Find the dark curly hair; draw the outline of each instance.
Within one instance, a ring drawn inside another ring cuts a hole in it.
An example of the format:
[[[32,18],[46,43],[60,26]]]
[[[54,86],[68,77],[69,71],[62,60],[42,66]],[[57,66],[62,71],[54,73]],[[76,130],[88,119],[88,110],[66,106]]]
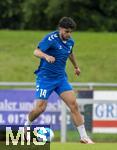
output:
[[[76,24],[74,20],[72,18],[68,17],[62,17],[59,22],[58,25],[58,27],[62,27],[68,29],[68,28],[75,29],[76,29]]]

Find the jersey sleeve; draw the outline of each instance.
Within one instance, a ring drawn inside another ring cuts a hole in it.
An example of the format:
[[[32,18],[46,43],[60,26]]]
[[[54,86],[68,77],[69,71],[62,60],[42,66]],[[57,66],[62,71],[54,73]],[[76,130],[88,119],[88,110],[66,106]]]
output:
[[[43,38],[39,43],[37,47],[38,48],[42,51],[44,52],[51,47],[51,46],[53,42],[53,40],[48,36],[47,36]]]
[[[74,40],[72,43],[70,55],[73,51],[74,43]]]

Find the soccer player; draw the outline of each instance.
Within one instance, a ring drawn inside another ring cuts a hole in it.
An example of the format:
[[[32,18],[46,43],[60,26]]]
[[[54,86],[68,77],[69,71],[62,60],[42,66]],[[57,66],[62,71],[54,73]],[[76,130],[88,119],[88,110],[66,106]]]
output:
[[[36,98],[35,96],[36,101],[36,105],[34,109],[29,113],[27,121],[25,122],[25,126],[31,125],[32,122],[41,114],[45,111],[47,105],[48,99],[48,98],[53,91],[55,91],[61,98],[66,104],[69,108],[75,125],[80,135],[80,142],[82,143],[89,144],[93,144],[93,142],[87,135],[84,125],[84,121],[82,116],[79,110],[75,95],[73,90],[70,84],[69,84],[65,70],[66,64],[68,57],[73,65],[74,69],[76,75],[79,76],[80,72],[80,69],[75,58],[73,51],[74,44],[74,40],[71,38],[71,34],[74,29],[76,28],[76,24],[74,20],[72,18],[68,17],[64,17],[62,18],[61,18],[58,24],[58,30],[48,34],[40,41],[37,47],[34,51],[34,54],[36,57],[41,59],[40,64],[38,68],[35,72],[36,76]]]

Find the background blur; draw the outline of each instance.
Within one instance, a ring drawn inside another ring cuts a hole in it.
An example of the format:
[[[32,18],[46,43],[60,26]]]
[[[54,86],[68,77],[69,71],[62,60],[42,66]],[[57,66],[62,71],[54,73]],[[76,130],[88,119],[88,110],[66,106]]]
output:
[[[34,98],[35,78],[33,73],[38,66],[40,60],[33,56],[33,52],[41,39],[50,32],[57,29],[57,25],[60,18],[64,16],[70,16],[77,22],[77,30],[71,35],[75,41],[74,52],[81,70],[81,74],[78,78],[74,74],[73,67],[68,59],[66,71],[67,70],[69,80],[72,84],[79,102],[81,111],[85,118],[86,122],[86,126],[89,136],[96,142],[111,142],[109,143],[117,142],[117,68],[117,1],[115,0],[0,0],[0,125],[23,125],[28,112],[33,108],[34,103]],[[79,141],[79,136],[72,122],[69,111],[64,105],[61,105],[61,100],[54,92],[49,99],[47,111],[37,120],[36,124],[50,124],[55,133],[54,141],[64,141],[75,142]],[[55,144],[53,150],[54,150],[60,146]],[[61,129],[66,134],[61,134]],[[101,148],[98,147],[93,147],[97,150]],[[66,120],[62,120],[62,118],[66,118]],[[109,148],[107,145],[106,150]],[[66,112],[60,112],[64,110]],[[104,150],[105,146],[102,148]]]
[[[0,28],[3,29],[35,29],[33,30],[39,29],[48,30],[55,29],[59,19],[64,16],[71,16],[77,22],[78,26],[77,30],[100,31],[117,31],[117,1],[115,0],[63,0],[13,0],[0,0]]]

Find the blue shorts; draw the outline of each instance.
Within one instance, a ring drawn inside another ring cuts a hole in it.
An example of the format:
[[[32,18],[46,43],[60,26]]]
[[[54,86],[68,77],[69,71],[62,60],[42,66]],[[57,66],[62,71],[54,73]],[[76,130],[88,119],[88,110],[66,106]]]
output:
[[[68,83],[67,78],[63,78],[58,80],[56,79],[38,78],[40,77],[36,76],[36,87],[35,98],[38,99],[42,99],[47,100],[53,91],[55,91],[59,96],[62,92],[72,90],[72,86]]]

